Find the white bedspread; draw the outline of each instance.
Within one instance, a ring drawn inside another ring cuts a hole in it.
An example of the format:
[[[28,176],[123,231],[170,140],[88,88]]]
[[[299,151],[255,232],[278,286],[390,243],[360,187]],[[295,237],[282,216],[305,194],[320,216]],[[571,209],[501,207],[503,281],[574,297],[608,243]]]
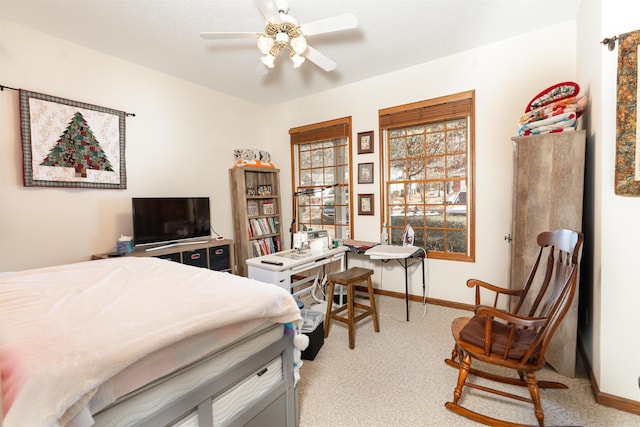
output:
[[[0,361],[4,426],[10,427],[63,425],[83,408],[101,383],[144,356],[175,341],[223,326],[254,319],[265,319],[280,323],[302,321],[295,301],[287,291],[277,286],[240,277],[153,258],[128,257],[79,263],[13,273],[0,273]]]

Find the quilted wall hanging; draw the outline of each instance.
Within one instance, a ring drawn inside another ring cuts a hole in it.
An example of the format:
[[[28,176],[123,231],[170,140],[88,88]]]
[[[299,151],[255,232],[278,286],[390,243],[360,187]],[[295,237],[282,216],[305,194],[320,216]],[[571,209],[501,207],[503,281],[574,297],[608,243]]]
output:
[[[126,189],[125,146],[125,112],[24,90],[20,90],[20,109],[23,150],[24,186],[67,187],[107,189]]]
[[[638,82],[639,81],[638,54],[640,43],[640,31],[635,31],[617,36],[618,43],[619,41],[617,80],[617,114],[615,184],[615,194],[629,196],[640,196],[640,131],[638,103],[638,97],[640,97]]]

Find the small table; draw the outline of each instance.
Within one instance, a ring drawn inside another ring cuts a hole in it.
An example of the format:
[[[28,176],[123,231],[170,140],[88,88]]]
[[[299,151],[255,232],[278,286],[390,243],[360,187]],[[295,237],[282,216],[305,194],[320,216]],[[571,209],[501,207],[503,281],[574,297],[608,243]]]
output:
[[[305,283],[318,280],[318,275],[308,277],[292,282],[291,276],[297,273],[308,271],[335,261],[340,261],[340,271],[345,270],[345,253],[349,250],[345,245],[337,248],[320,250],[308,249],[300,251],[296,250],[290,250],[248,259],[247,260],[249,278],[275,284],[290,291],[295,288]],[[310,291],[310,289],[305,289],[291,294],[294,296]]]
[[[387,260],[396,259],[400,265],[404,268],[405,278],[405,292],[406,314],[406,320],[409,321],[409,304],[408,281],[408,266],[409,268],[408,260],[411,259],[421,258],[422,270],[423,301],[426,295],[425,266],[424,259],[426,256],[426,251],[423,247],[409,246],[383,245],[376,245],[363,252],[371,259],[378,259],[386,261]]]

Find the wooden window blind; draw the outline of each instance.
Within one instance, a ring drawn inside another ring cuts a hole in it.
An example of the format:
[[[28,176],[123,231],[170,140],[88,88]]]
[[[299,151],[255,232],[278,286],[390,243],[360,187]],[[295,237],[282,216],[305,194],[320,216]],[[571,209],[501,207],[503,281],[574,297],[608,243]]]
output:
[[[385,109],[379,110],[379,123],[381,129],[392,129],[396,127],[407,126],[466,116],[471,115],[473,106],[472,98],[473,92],[464,92],[459,94],[447,96]]]
[[[292,144],[304,143],[329,140],[343,138],[348,138],[350,135],[350,117],[329,121],[290,129],[289,133]]]

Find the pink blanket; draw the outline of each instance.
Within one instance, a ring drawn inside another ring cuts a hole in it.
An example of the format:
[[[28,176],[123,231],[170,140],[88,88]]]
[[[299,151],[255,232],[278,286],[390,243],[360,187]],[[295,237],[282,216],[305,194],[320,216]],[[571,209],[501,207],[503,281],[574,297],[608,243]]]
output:
[[[176,341],[219,327],[249,320],[264,319],[280,323],[301,322],[300,312],[295,301],[287,291],[280,287],[240,277],[153,258],[129,257],[79,263],[13,273],[0,273],[0,362],[4,427],[63,425],[83,408],[101,383],[144,356]]]

